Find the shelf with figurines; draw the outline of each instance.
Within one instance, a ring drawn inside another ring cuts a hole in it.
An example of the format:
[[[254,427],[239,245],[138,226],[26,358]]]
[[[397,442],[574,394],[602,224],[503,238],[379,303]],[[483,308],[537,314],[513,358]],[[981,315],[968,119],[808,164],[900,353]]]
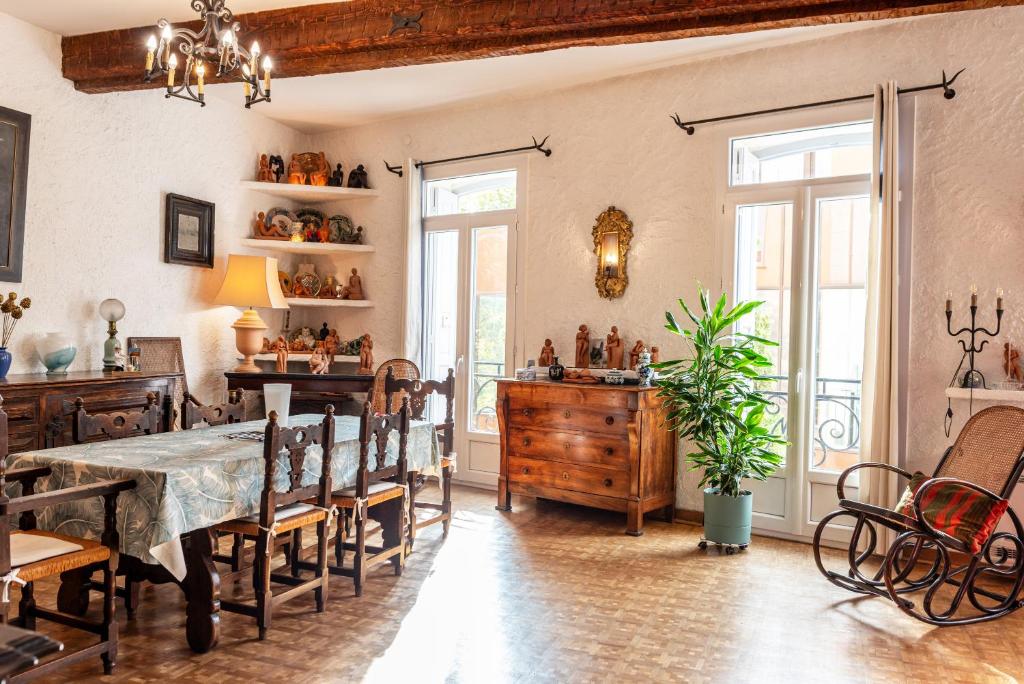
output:
[[[590,327],[584,324],[579,326],[575,334],[574,366],[568,367],[561,364],[551,339],[547,337],[536,360],[530,359],[527,368],[515,369],[515,379],[520,380],[545,380],[575,384],[638,385],[642,387],[650,387],[656,374],[650,365],[660,363],[660,354],[658,346],[649,346],[641,339],[636,339],[632,347],[628,347],[617,326],[612,326],[607,336],[592,339]]]
[[[243,244],[261,249],[302,254],[369,253],[376,251],[373,246],[364,244],[366,232],[362,225],[357,226],[347,215],[339,214],[328,216],[323,212],[313,208],[303,208],[295,211],[282,207],[276,207],[258,213],[252,224],[252,237],[243,239]]]
[[[300,327],[294,330],[284,331],[273,341],[264,337],[261,353],[256,356],[257,361],[274,361],[277,372],[287,372],[289,361],[307,363],[312,373],[323,374],[330,372],[330,366],[337,362],[349,364],[357,363],[359,374],[373,374],[373,339],[368,333],[349,340],[343,339],[335,328],[329,328],[325,321],[318,334],[312,327]]]
[[[362,277],[356,268],[352,268],[347,278],[347,284],[343,286],[336,275],[327,275],[322,278],[317,273],[313,264],[301,263],[293,276],[284,271],[279,271],[278,276],[281,287],[289,306],[300,307],[334,307],[370,308],[375,305],[367,299]]]
[[[308,152],[293,154],[286,169],[283,156],[263,154],[259,157],[255,181],[241,181],[242,188],[293,200],[298,202],[319,203],[379,197],[381,192],[370,187],[367,170],[361,164],[349,172],[347,182],[342,164],[338,163],[332,171],[324,152],[315,153]]]

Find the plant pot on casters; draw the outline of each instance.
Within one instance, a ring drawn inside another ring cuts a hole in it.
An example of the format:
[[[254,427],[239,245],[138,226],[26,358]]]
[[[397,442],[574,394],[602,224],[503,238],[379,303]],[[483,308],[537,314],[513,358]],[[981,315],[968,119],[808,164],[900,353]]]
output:
[[[279,282],[277,259],[272,257],[237,255],[231,254],[228,258],[227,272],[214,303],[248,308],[232,326],[236,333],[236,346],[244,361],[235,368],[235,372],[260,372],[253,359],[260,352],[265,331],[269,328],[255,309],[260,308],[287,309],[288,305],[283,296]]]
[[[756,386],[774,363],[764,352],[776,342],[742,332],[745,318],[764,302],[743,302],[727,310],[725,293],[712,307],[708,292],[699,287],[700,312],[695,313],[680,299],[680,304],[692,325],[682,327],[671,313],[666,313],[668,330],[684,338],[690,347],[691,358],[662,362],[651,367],[659,372],[657,384],[670,412],[670,427],[691,444],[691,451],[685,456],[692,469],[704,471],[699,485],[704,488],[704,536],[699,545],[703,550],[710,542],[730,554],[749,545],[752,516],[752,494],[741,487],[744,479],[765,480],[781,463],[780,447],[787,443],[768,429],[765,410],[770,404],[770,396]]]

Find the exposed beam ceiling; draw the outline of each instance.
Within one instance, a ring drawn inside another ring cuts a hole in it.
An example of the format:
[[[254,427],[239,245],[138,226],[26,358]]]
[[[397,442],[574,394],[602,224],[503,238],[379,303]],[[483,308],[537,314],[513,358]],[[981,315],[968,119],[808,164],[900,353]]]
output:
[[[275,77],[297,77],[538,52],[577,46],[618,44],[736,33],[765,29],[904,17],[934,13],[1024,4],[1024,0],[768,0],[760,2],[721,0],[422,0],[399,12],[413,16],[422,11],[422,32],[408,29],[392,32],[395,0],[354,0],[237,15],[244,43],[259,39],[265,53],[275,57]],[[97,93],[158,87],[162,84],[141,82],[145,39],[154,31],[152,26],[63,37],[63,73],[81,91]],[[198,29],[198,21],[185,25]]]

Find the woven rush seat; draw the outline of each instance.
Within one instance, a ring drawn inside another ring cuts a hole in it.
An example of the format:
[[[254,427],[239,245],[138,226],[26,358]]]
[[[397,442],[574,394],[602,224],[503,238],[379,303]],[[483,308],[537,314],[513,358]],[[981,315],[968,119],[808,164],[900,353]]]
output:
[[[50,532],[33,530],[12,532],[10,537],[11,565],[20,580],[30,582],[72,570],[83,568],[110,559],[110,549],[99,542],[66,536]]]
[[[404,496],[404,487],[395,483],[387,482],[377,482],[369,485],[367,497],[367,505],[371,507],[379,503]],[[332,494],[331,500],[334,505],[340,508],[353,509],[356,504],[356,487],[352,486],[338,491]]]
[[[279,535],[289,531],[319,522],[327,518],[328,511],[316,506],[312,503],[305,502],[291,504],[277,509],[275,515],[274,532]],[[220,532],[224,532],[249,536],[256,536],[259,532],[259,513],[214,525],[213,530]]]

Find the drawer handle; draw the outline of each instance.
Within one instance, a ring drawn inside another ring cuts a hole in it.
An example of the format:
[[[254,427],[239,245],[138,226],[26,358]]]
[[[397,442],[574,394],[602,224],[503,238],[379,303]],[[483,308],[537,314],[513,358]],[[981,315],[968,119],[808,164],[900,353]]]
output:
[[[570,476],[568,472],[563,472],[561,476],[563,480],[567,480],[566,481],[570,479]]]
[[[530,408],[525,408],[522,410],[522,414],[527,417],[531,416],[533,412],[534,411]]]
[[[571,411],[567,409],[563,412],[563,414],[564,418],[569,419],[571,416]]]
[[[604,485],[607,487],[611,487],[614,481],[610,478],[605,478],[604,481]]]
[[[607,416],[605,419],[605,423],[609,426],[613,424],[615,420],[613,416]]]
[[[564,449],[568,452],[571,448],[571,443],[567,442],[566,441],[563,445]]]
[[[604,450],[605,455],[608,456],[612,456],[614,452],[615,451],[611,448],[609,447]]]
[[[522,470],[522,474],[524,475],[528,475],[530,471],[529,467],[523,467]]]
[[[522,443],[524,447],[527,447],[531,445],[532,441],[529,437],[525,437],[524,439],[523,437]]]

